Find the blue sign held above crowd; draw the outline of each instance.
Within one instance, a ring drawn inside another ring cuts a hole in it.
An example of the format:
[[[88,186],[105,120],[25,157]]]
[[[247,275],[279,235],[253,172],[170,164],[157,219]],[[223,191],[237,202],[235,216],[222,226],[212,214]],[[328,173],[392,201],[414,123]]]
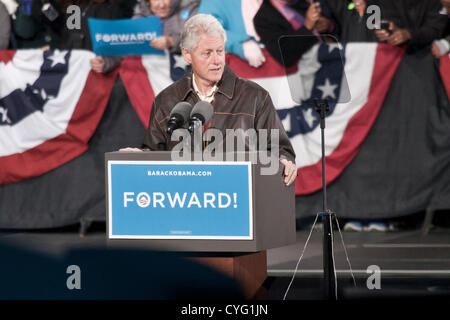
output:
[[[100,56],[112,56],[119,55],[123,56],[130,55],[156,54],[163,55],[164,51],[155,49],[149,45],[151,41],[162,35],[162,24],[160,19],[156,16],[134,19],[109,20],[105,20],[89,18],[88,21],[91,35],[93,51]]]

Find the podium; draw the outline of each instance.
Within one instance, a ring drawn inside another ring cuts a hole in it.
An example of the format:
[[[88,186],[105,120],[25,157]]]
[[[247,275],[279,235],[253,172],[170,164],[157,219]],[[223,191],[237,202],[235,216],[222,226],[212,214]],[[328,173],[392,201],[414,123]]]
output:
[[[209,265],[234,278],[241,284],[246,297],[253,298],[267,276],[266,250],[295,243],[296,238],[295,219],[295,198],[294,185],[285,186],[282,176],[283,167],[281,163],[276,174],[265,175],[263,170],[265,166],[258,162],[254,163],[244,160],[253,159],[250,153],[245,153],[243,161],[171,161],[171,151],[151,151],[147,152],[113,152],[105,154],[107,246],[119,247],[146,248],[156,250],[184,252],[193,259]]]

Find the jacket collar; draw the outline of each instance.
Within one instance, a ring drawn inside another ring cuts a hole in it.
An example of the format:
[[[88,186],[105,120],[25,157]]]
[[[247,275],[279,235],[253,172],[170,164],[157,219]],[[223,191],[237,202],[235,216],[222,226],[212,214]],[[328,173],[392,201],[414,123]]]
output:
[[[217,84],[218,88],[217,92],[222,94],[231,100],[233,98],[235,85],[237,78],[236,74],[225,64],[224,72],[221,79]],[[179,81],[179,85],[180,95],[182,96],[182,100],[185,101],[190,92],[195,92],[192,85],[193,77],[192,70],[188,71]]]

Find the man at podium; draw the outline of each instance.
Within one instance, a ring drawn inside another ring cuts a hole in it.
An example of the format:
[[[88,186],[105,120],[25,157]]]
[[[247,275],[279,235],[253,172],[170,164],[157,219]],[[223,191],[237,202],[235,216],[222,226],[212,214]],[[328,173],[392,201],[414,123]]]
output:
[[[297,169],[295,163],[295,153],[274,107],[269,93],[264,89],[254,82],[238,77],[225,63],[225,51],[226,33],[219,21],[211,15],[203,14],[197,14],[189,19],[184,26],[181,43],[181,47],[184,58],[192,67],[192,71],[186,72],[184,76],[159,93],[153,103],[148,130],[145,135],[143,143],[143,150],[167,151],[173,149],[178,142],[171,140],[171,130],[176,122],[172,121],[174,107],[181,102],[186,102],[193,106],[203,101],[212,106],[210,119],[206,119],[201,123],[204,132],[209,128],[217,129],[225,133],[227,129],[241,129],[246,130],[253,129],[257,131],[266,130],[278,130],[278,148],[279,160],[284,167],[284,183],[289,186],[295,179],[297,175]],[[185,119],[177,126],[186,128],[190,125]],[[121,151],[128,151],[137,149],[126,148]],[[267,142],[267,147],[270,151],[271,142]]]

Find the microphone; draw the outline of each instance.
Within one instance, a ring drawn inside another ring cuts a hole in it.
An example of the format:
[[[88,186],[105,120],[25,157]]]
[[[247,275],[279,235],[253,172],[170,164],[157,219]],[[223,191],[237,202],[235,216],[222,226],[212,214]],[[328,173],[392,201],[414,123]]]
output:
[[[201,101],[197,103],[196,103],[192,110],[190,115],[189,126],[189,132],[193,133],[195,129],[202,126],[207,122],[210,120],[214,113],[214,111],[213,106],[209,103],[205,101]]]
[[[167,133],[171,136],[174,130],[178,129],[186,123],[193,108],[191,104],[187,102],[183,101],[176,104],[174,108],[172,109],[168,123]]]

